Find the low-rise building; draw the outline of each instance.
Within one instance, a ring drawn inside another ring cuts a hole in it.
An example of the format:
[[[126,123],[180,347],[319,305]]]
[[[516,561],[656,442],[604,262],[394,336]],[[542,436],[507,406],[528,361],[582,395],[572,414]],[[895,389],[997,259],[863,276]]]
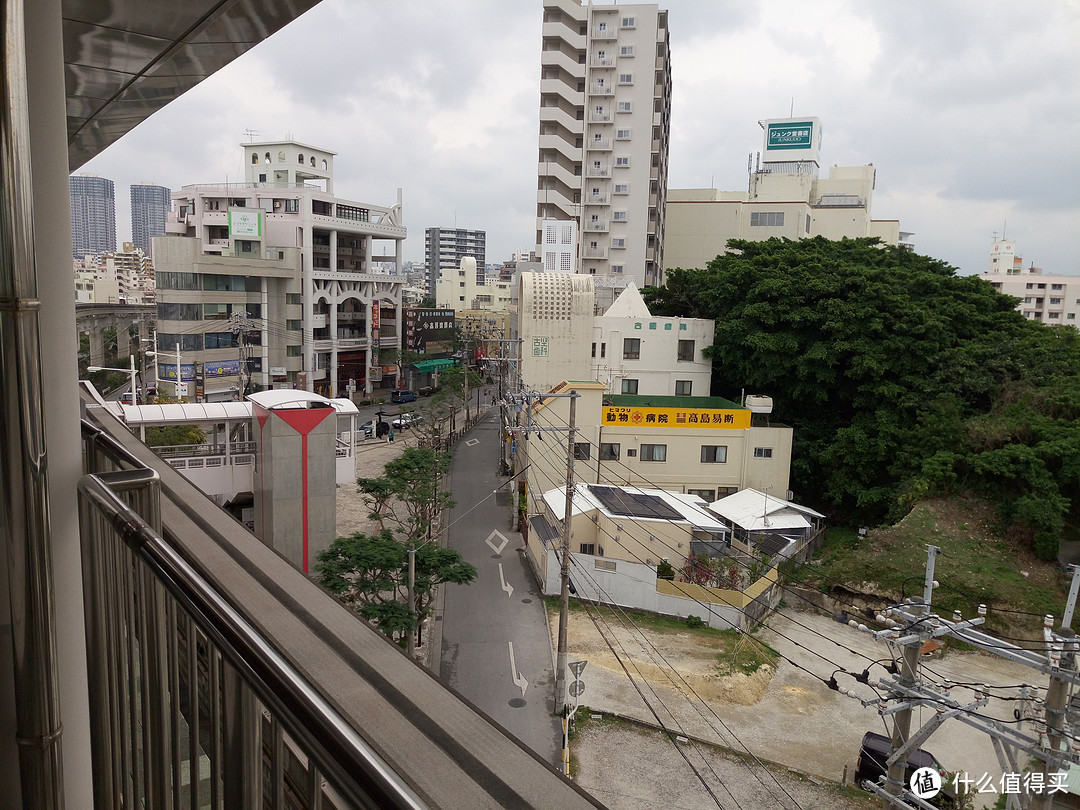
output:
[[[380,363],[380,350],[400,348],[403,276],[382,269],[388,263],[399,272],[405,229],[402,224],[400,190],[396,204],[381,206],[335,197],[333,185],[334,152],[291,141],[242,144],[246,175],[243,183],[190,185],[173,194],[174,207],[166,222],[166,235],[153,243],[157,269],[159,350],[169,353],[178,345],[183,363],[204,367],[205,397],[222,398],[250,382],[259,387],[298,387],[329,396],[396,386],[397,365]],[[389,243],[392,251],[374,250],[376,243]]]
[[[821,142],[821,121],[815,117],[761,120],[764,142],[758,165],[750,172],[747,191],[720,191],[716,189],[670,189],[667,194],[664,269],[677,268],[704,268],[708,262],[725,251],[729,238],[757,241],[779,236],[793,240],[816,236],[834,239],[878,236],[885,244],[912,246],[910,233],[901,231],[899,221],[872,218],[872,197],[876,184],[876,169],[872,164],[850,167],[831,166],[827,178],[819,178]]]
[[[1015,240],[994,239],[991,246],[988,271],[979,276],[1000,292],[1018,299],[1017,308],[1026,318],[1052,325],[1080,325],[1080,275],[1054,275],[1044,274],[1043,269],[1035,266],[1024,267],[1022,258],[1017,254]]]

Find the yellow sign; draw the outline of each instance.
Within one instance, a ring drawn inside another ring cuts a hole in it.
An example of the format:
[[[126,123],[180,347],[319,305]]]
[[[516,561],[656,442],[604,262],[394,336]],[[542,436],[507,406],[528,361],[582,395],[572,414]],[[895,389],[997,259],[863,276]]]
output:
[[[606,426],[620,426],[649,428],[732,429],[748,429],[751,424],[751,414],[749,410],[730,410],[678,408],[664,408],[625,406],[603,406],[602,424]]]

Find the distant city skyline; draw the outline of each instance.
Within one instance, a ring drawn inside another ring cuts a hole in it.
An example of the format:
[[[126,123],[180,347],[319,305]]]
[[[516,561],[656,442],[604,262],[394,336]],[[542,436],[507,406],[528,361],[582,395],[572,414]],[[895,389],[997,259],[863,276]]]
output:
[[[1073,3],[1019,4],[1005,0],[948,4],[919,0],[896,4],[832,0],[748,4],[725,0],[668,0],[672,74],[669,188],[746,189],[748,161],[761,146],[759,119],[815,115],[823,121],[822,167],[875,164],[874,215],[899,219],[919,252],[943,260],[966,274],[982,273],[994,234],[1016,240],[1025,261],[1055,273],[1080,274],[1080,242],[1073,237],[1080,218],[1080,139],[1080,7]],[[164,187],[235,179],[243,174],[234,157],[249,128],[257,139],[291,136],[338,152],[336,192],[345,196],[390,203],[402,187],[407,260],[423,262],[425,228],[454,221],[487,232],[487,261],[500,262],[535,240],[542,1],[459,0],[452,15],[435,14],[423,4],[357,4],[342,0],[327,0],[169,106],[82,168],[113,179],[120,188],[144,180],[148,165]],[[361,53],[354,46],[360,32],[380,32]],[[295,60],[305,48],[320,53],[320,60]],[[117,213],[121,236],[130,227],[124,210]],[[351,81],[358,67],[368,69],[368,81]]]
[[[148,256],[152,256],[152,238],[165,234],[165,219],[171,207],[171,192],[169,188],[153,184],[145,183],[130,185],[132,243]]]
[[[82,258],[87,255],[96,255],[115,252],[117,246],[116,229],[115,184],[110,178],[86,174],[79,174],[69,177],[70,208],[73,258]]]

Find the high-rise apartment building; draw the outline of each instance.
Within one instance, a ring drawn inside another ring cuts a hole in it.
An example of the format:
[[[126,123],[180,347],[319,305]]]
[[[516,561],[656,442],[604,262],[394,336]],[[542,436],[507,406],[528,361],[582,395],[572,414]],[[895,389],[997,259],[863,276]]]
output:
[[[1025,267],[1022,259],[1016,252],[1016,241],[996,238],[991,243],[988,271],[978,276],[987,281],[1000,292],[1014,297],[1017,301],[1017,309],[1028,319],[1052,325],[1068,325],[1077,326],[1080,322],[1080,275],[1044,275],[1043,269],[1032,265]]]
[[[574,272],[632,279],[640,286],[661,284],[671,99],[671,77],[667,12],[654,5],[584,5],[578,0],[545,0],[541,62],[539,160],[537,202],[537,255],[544,257],[546,240],[561,233],[556,223],[571,222],[577,224]],[[565,272],[565,266],[544,269]]]
[[[151,241],[153,237],[164,235],[166,217],[171,208],[171,192],[168,188],[152,184],[135,184],[130,187],[132,242],[136,248],[141,249],[146,256],[151,256]]]
[[[481,230],[433,227],[425,230],[425,247],[427,278],[427,287],[429,295],[436,295],[440,275],[445,271],[455,276],[463,257],[470,256],[476,260],[477,275],[476,282],[480,284],[484,283],[486,248],[486,232]]]
[[[116,251],[115,190],[113,181],[96,175],[80,174],[69,176],[69,183],[72,236],[72,254],[74,258]]]

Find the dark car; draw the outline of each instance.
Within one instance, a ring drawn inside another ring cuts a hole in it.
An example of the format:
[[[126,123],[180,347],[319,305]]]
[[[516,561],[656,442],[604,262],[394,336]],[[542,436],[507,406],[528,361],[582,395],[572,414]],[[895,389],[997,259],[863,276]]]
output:
[[[864,736],[856,768],[854,780],[857,786],[862,787],[864,782],[877,782],[879,778],[886,775],[888,770],[886,762],[892,751],[891,738],[872,732],[867,732]],[[955,807],[955,793],[950,774],[931,753],[923,749],[919,749],[909,754],[906,766],[905,787],[910,783],[911,776],[918,768],[929,767],[935,769],[942,777],[942,792],[929,801],[937,807]]]
[[[417,396],[415,392],[408,390],[394,390],[391,394],[391,402],[397,404],[417,401]]]

